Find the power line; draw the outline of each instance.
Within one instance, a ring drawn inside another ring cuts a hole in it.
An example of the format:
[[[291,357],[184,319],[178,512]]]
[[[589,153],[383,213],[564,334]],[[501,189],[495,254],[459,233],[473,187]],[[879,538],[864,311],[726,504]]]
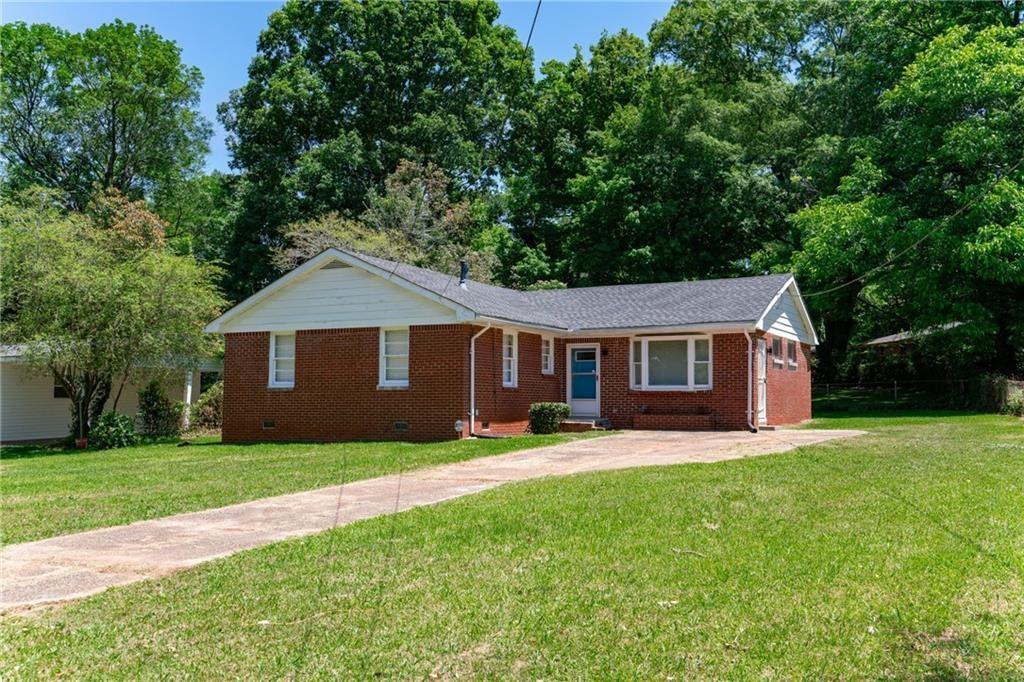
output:
[[[976,205],[982,200],[988,197],[1000,178],[996,177],[989,185],[984,192],[962,206],[951,214],[942,219],[929,231],[909,246],[887,260],[849,281],[831,288],[816,292],[804,294],[805,298],[829,294],[864,280],[876,272],[891,265],[935,234],[941,228],[945,226],[953,219]],[[1024,162],[1024,158],[1007,170],[1003,177],[1009,176]]]
[[[525,48],[529,48],[532,38],[542,2],[542,0],[538,0],[528,35],[528,38],[525,44]]]

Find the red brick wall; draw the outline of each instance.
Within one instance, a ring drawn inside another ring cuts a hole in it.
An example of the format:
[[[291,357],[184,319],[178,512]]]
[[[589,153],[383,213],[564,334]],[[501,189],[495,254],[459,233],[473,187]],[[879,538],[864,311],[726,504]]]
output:
[[[601,350],[600,379],[600,408],[602,416],[609,419],[614,428],[634,428],[634,415],[644,411],[661,414],[682,414],[709,413],[712,428],[727,429],[746,429],[747,374],[746,339],[742,334],[716,334],[712,341],[712,389],[707,391],[642,391],[629,388],[630,337],[571,339],[569,343],[599,343]],[[560,341],[557,366],[563,401],[565,390],[565,343]]]
[[[468,340],[472,328],[466,325],[411,326],[410,331],[410,386],[405,389],[378,389],[379,329],[369,328],[298,331],[296,339],[296,378],[294,389],[267,388],[269,333],[227,334],[224,373],[225,404],[222,434],[226,443],[277,440],[305,440],[322,441],[364,439],[437,440],[455,438],[454,423],[461,418],[468,425]],[[408,422],[408,431],[395,431],[395,421]],[[274,421],[274,428],[263,428],[264,419]]]
[[[781,364],[776,363],[774,357],[771,353],[772,335],[764,334],[769,352],[767,364],[767,421],[769,425],[777,425],[798,423],[811,418],[811,395],[810,346],[799,344],[796,370],[789,368],[786,347],[787,339],[781,339],[782,345]]]
[[[564,374],[559,379],[559,374],[547,375],[541,373],[541,335],[523,332],[518,332],[518,384],[516,388],[502,387],[502,329],[491,328],[476,340],[476,406],[478,410],[477,427],[481,433],[499,435],[524,432],[528,424],[528,412],[530,404],[536,402],[563,401]],[[556,371],[560,367],[561,357],[557,345],[554,350]]]
[[[320,441],[362,439],[439,440],[458,437],[453,427],[456,420],[464,421],[463,437],[469,433],[469,338],[481,328],[464,325],[411,326],[410,331],[410,386],[405,389],[378,389],[379,329],[373,328],[298,331],[296,345],[296,380],[294,389],[267,388],[269,333],[226,334],[224,440],[230,442],[277,440],[305,440]],[[571,339],[571,343],[596,342],[601,346],[600,411],[615,428],[633,428],[635,415],[707,415],[699,419],[685,418],[676,421],[705,428],[746,429],[747,373],[746,338],[741,334],[713,335],[713,390],[686,392],[646,392],[629,389],[629,338]],[[566,341],[555,339],[555,374],[543,375],[540,369],[540,334],[518,333],[518,387],[502,387],[501,330],[494,327],[477,339],[477,431],[499,435],[525,431],[531,402],[566,400]],[[774,424],[799,422],[810,417],[809,347],[803,346],[796,372],[768,363],[768,422]],[[395,421],[407,421],[408,431],[395,430]],[[264,428],[264,420],[274,421],[274,428]],[[671,418],[647,421],[673,423]]]

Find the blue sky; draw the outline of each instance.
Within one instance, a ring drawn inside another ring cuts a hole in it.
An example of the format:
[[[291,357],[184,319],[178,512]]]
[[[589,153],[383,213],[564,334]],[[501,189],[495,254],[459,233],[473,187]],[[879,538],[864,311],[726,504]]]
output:
[[[224,142],[224,131],[216,120],[216,106],[226,100],[229,91],[244,84],[248,64],[255,50],[258,34],[265,25],[267,16],[282,2],[15,2],[0,0],[0,14],[4,22],[17,21],[50,23],[76,32],[119,18],[127,22],[149,25],[181,47],[184,62],[200,68],[205,78],[200,111],[214,124],[215,130],[207,163],[209,169],[228,170],[229,158]],[[611,32],[624,28],[645,37],[651,24],[667,12],[671,2],[598,2],[545,0],[542,4],[531,44],[538,62],[570,58],[577,43],[585,49],[597,40],[603,30]],[[533,0],[501,3],[502,12],[499,22],[512,26],[525,42],[536,6]]]

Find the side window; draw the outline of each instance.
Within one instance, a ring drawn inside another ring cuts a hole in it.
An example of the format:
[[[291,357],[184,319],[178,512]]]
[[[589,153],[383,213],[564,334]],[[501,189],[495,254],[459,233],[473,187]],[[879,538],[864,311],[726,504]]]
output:
[[[503,333],[502,338],[502,386],[512,388],[517,387],[518,363],[517,334],[513,332],[511,333]]]
[[[782,343],[782,339],[778,338],[772,338],[772,351],[773,365],[782,366],[784,362]]]
[[[380,337],[379,385],[391,387],[407,387],[409,383],[409,331],[407,327],[397,329],[381,329]]]
[[[552,338],[542,337],[541,342],[541,371],[545,374],[554,374],[554,363],[553,340]]]
[[[798,343],[790,340],[791,341],[787,341],[787,352],[789,369],[794,371],[797,367]]]
[[[270,340],[269,377],[268,386],[278,388],[294,388],[295,378],[296,336],[294,332],[284,332],[282,333],[272,333]]]

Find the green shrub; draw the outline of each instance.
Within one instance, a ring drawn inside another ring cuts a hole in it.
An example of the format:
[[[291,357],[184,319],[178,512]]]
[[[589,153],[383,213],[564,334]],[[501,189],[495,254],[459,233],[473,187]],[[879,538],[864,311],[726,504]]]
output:
[[[1019,391],[1012,394],[1006,401],[1003,408],[1003,413],[1020,417],[1024,417],[1024,391]]]
[[[176,436],[181,432],[185,405],[181,402],[174,403],[167,397],[158,381],[154,380],[139,391],[139,411],[138,415],[143,435],[150,437],[159,437]]]
[[[223,397],[223,381],[218,381],[203,392],[192,406],[190,412],[190,428],[201,430],[215,429],[220,428],[222,421]]]
[[[568,404],[556,402],[532,403],[529,409],[529,427],[531,432],[535,434],[548,434],[557,432],[561,422],[569,417],[572,411]]]
[[[89,445],[96,449],[107,449],[129,447],[139,442],[139,437],[136,433],[134,419],[130,416],[114,412],[107,412],[102,414],[92,426],[89,432]]]

